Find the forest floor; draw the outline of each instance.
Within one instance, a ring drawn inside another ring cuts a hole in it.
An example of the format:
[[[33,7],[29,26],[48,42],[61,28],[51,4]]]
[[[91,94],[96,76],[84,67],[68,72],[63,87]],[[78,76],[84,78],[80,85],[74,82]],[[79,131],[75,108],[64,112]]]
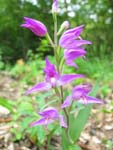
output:
[[[82,133],[78,142],[78,143],[82,150],[113,150],[113,102],[111,106],[111,101],[113,101],[113,88],[113,83],[109,83],[111,84],[109,85],[112,90],[108,93],[106,97],[104,97],[105,104],[103,105],[94,105],[91,114],[83,132]],[[37,150],[37,148],[28,138],[24,138],[23,140],[16,142],[13,141],[12,134],[10,131],[11,127],[9,123],[10,123],[11,119],[11,115],[9,111],[5,108],[1,106],[0,107],[0,150]],[[13,101],[15,101],[21,96],[20,93],[21,84],[20,83],[17,79],[12,78],[8,73],[2,72],[4,73],[0,73],[0,97],[12,100]],[[59,146],[60,144],[59,139],[58,137],[54,137],[52,142],[55,146],[54,150],[60,150]],[[46,146],[44,149],[44,147],[40,150],[46,150]],[[98,96],[101,97],[101,95]]]

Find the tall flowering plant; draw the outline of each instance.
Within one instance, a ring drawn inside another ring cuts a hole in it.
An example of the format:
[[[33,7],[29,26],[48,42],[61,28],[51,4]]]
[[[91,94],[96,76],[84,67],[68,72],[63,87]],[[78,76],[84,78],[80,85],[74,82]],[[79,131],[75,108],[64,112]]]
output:
[[[60,133],[62,138],[62,149],[64,150],[69,149],[67,150],[77,149],[76,144],[77,146],[77,141],[84,126],[88,118],[91,107],[91,103],[96,103],[100,104],[104,103],[100,100],[91,96],[90,95],[91,88],[92,88],[90,84],[83,84],[77,85],[70,90],[70,94],[67,94],[67,89],[65,88],[66,84],[68,84],[79,78],[85,78],[85,76],[81,74],[64,74],[63,71],[64,66],[69,66],[73,67],[78,68],[77,64],[75,64],[75,60],[80,57],[84,58],[86,54],[85,45],[90,44],[88,45],[92,44],[90,41],[86,40],[81,37],[81,33],[83,30],[83,25],[77,26],[79,27],[70,28],[69,23],[68,21],[64,21],[61,25],[59,29],[58,30],[57,24],[58,4],[58,0],[54,0],[53,3],[52,7],[52,11],[54,22],[54,39],[52,40],[45,25],[41,22],[31,18],[25,17],[24,18],[25,23],[21,25],[21,27],[30,29],[36,36],[41,36],[39,37],[45,36],[50,43],[53,48],[54,52],[54,59],[55,63],[53,65],[48,58],[49,57],[46,57],[45,62],[45,67],[43,71],[45,75],[45,79],[41,82],[36,84],[25,92],[26,95],[36,92],[38,95],[38,92],[43,92],[42,94],[51,90],[53,90],[57,98],[57,104],[55,101],[55,104],[51,103],[46,104],[38,113],[40,117],[40,118],[31,123],[30,126],[43,126],[47,129],[51,123],[52,124],[54,125],[52,132],[53,135],[56,130],[56,128],[60,127],[61,131]],[[76,110],[76,106],[78,106],[82,108]],[[74,115],[76,111],[78,111],[78,115]]]

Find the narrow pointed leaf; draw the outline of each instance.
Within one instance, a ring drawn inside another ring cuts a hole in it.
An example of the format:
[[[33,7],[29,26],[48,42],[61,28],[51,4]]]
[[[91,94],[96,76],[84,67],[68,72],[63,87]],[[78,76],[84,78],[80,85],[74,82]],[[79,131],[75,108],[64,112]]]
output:
[[[0,105],[6,108],[10,111],[13,112],[13,105],[6,99],[0,97]]]
[[[78,139],[84,127],[87,122],[89,115],[92,107],[91,103],[90,105],[87,105],[86,107],[79,111],[79,112],[76,118],[75,117],[72,113],[72,115],[70,115],[70,123],[71,121],[70,126],[70,135],[73,141],[77,142]]]

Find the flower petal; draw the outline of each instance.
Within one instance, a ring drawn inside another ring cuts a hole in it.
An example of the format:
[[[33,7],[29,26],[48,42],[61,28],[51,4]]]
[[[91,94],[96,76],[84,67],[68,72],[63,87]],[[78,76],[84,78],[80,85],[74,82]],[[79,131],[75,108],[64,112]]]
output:
[[[58,82],[58,85],[63,85],[68,83],[78,78],[83,78],[85,76],[81,74],[66,74],[68,75],[64,75],[61,77],[60,78]]]
[[[46,67],[44,68],[44,72],[47,76],[52,77],[54,77],[57,73],[54,65],[50,63],[49,59],[47,57],[45,61],[46,61]]]
[[[66,60],[66,62],[67,66],[71,66],[76,68],[77,69],[78,69],[78,65],[76,64],[71,60]]]
[[[76,99],[80,99],[80,97],[81,97],[88,94],[90,92],[91,88],[91,84],[80,84],[82,85],[78,85],[73,88],[72,95],[73,99],[78,100]]]
[[[87,104],[85,105],[92,103],[103,104],[103,101],[99,99],[89,96],[86,96],[82,98],[77,102],[79,102],[83,104]]]
[[[43,117],[48,118],[50,118],[54,120],[58,119],[59,115],[57,110],[53,107],[49,107],[45,109],[41,112],[39,112],[37,113]]]
[[[44,68],[44,72],[46,76],[46,80],[47,82],[51,82],[51,78],[52,79],[54,79],[54,81],[58,79],[59,77],[59,75],[56,70],[54,65],[50,63],[51,62],[47,59],[49,58],[46,58],[46,67]],[[52,80],[52,81],[53,81],[53,80]]]
[[[63,48],[72,49],[74,49],[82,46],[88,44],[93,44],[89,41],[85,40],[81,40],[77,39],[79,40],[73,40],[69,43],[66,43]]]
[[[71,105],[71,102],[72,96],[67,96],[66,99],[61,106],[61,108],[63,108],[67,107]]]
[[[86,96],[86,98],[89,104],[90,103],[97,103],[102,104],[104,102],[101,100],[90,96]]]
[[[42,83],[39,83],[34,86],[25,92],[26,95],[32,93],[32,92],[36,92],[48,90],[52,87],[51,86],[49,83],[45,82],[40,82]]]
[[[64,33],[61,37],[59,41],[59,43],[63,48],[68,44],[73,42],[73,40],[79,37],[81,32],[82,32],[83,28],[83,25],[76,27],[72,29],[70,29],[64,32]]]
[[[78,48],[74,49],[65,49],[64,52],[64,56],[66,60],[71,59],[69,60],[73,60],[79,57],[81,57],[85,55],[86,53],[86,51],[82,48]]]
[[[64,116],[63,115],[59,115],[60,126],[65,127],[63,128],[67,128],[67,125],[64,119]]]
[[[86,40],[80,39],[75,39],[73,36],[73,35],[66,34],[64,38],[63,38],[61,42],[60,40],[60,44],[62,48],[68,49],[72,49],[77,48],[84,45],[89,44],[93,44],[91,42]]]
[[[46,118],[42,118],[36,121],[31,123],[30,126],[42,125],[46,125],[47,123],[46,122]]]
[[[83,29],[83,25],[76,27],[72,29],[70,29],[65,32],[64,33],[61,37],[59,41],[59,45],[61,45],[61,47],[67,49],[71,49],[79,47],[85,44],[92,44],[90,41],[84,40],[81,38],[80,37],[80,33],[81,33]]]
[[[76,49],[65,49],[64,52],[64,57],[67,65],[70,66],[74,66],[75,68],[79,68],[78,67],[74,62],[74,60],[78,58],[79,57],[85,57],[83,56],[87,53],[86,52],[83,48],[78,48]]]
[[[81,25],[74,28],[70,29],[68,29],[68,30],[63,33],[65,34],[74,34],[75,37],[78,37],[81,33],[83,29],[84,25]]]

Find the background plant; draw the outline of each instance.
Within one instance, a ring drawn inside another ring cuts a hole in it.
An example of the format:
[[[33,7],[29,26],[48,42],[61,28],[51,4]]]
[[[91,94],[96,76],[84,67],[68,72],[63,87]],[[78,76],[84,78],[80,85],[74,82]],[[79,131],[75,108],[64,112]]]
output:
[[[0,11],[0,15],[1,19],[0,22],[1,26],[0,27],[0,51],[2,58],[2,60],[8,63],[15,63],[17,59],[23,58],[27,60],[27,50],[32,49],[34,54],[35,52],[36,54],[36,49],[40,47],[40,43],[41,41],[39,37],[35,37],[31,32],[25,32],[25,30],[20,30],[19,25],[22,21],[22,17],[24,16],[28,16],[32,18],[35,18],[41,21],[43,20],[44,24],[49,28],[50,35],[52,35],[53,29],[54,28],[50,25],[53,23],[50,10],[52,2],[53,1],[46,1],[36,0],[36,4],[34,4],[30,1],[26,0],[22,1],[23,0],[11,0],[11,3],[7,0],[1,0]],[[82,3],[81,0],[70,0],[70,2],[66,1],[65,2],[61,1],[59,6],[62,11],[60,11],[58,24],[60,25],[63,20],[68,20],[71,22],[72,26],[76,26],[80,24],[85,24],[86,26],[83,35],[92,41],[93,41],[92,50],[89,51],[88,56],[92,57],[96,56],[102,59],[104,55],[111,56],[112,54],[112,38],[113,40],[112,34],[110,34],[113,30],[112,26],[113,22],[113,2],[109,0],[89,1],[85,0]],[[45,50],[48,54],[53,54],[51,48],[47,46]],[[42,54],[42,49],[38,52]],[[30,41],[32,41],[32,45],[31,43]],[[14,5],[11,4],[12,2]],[[45,55],[44,52],[43,55]]]

